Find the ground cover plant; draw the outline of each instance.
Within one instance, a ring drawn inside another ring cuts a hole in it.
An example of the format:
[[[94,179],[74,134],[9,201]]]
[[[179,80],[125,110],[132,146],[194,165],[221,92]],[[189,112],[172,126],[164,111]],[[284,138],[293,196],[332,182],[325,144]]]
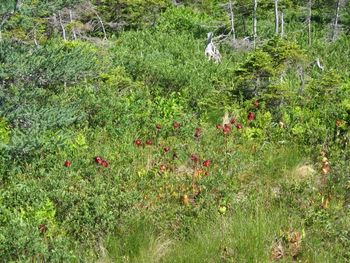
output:
[[[344,1],[258,1],[256,9],[253,1],[45,1],[16,1],[1,2],[0,21],[0,262],[343,262],[350,262],[350,152],[349,3]]]

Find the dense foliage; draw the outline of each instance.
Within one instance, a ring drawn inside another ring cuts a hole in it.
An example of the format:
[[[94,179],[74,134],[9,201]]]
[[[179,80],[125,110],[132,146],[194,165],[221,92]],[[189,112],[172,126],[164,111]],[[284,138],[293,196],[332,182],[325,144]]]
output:
[[[0,262],[7,262],[170,262],[257,262],[267,262],[276,260],[308,262],[350,262],[350,226],[350,1],[312,1],[310,20],[307,1],[279,0],[278,7],[284,16],[284,34],[274,31],[274,1],[258,0],[257,17],[257,37],[252,36],[253,1],[105,0],[75,0],[45,1],[9,0],[0,3]],[[205,56],[204,50],[211,42],[219,49],[221,61],[217,63]],[[309,36],[306,24],[311,21]],[[207,40],[209,31],[215,36]]]

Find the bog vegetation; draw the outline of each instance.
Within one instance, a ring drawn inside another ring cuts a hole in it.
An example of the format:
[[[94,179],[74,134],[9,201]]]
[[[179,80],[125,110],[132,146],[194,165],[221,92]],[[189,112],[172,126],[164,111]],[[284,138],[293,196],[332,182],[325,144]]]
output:
[[[345,0],[262,0],[248,1],[208,0],[202,1],[172,0],[57,0],[53,1],[1,0],[0,7],[0,262],[329,262],[350,262],[350,4]]]

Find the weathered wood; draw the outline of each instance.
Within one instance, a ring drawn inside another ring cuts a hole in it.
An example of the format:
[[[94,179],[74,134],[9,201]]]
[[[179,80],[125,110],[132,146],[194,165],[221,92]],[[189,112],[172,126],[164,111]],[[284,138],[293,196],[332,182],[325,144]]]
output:
[[[279,23],[278,8],[278,0],[274,0],[274,8],[275,24],[275,34],[278,34],[279,32]]]
[[[308,45],[311,46],[312,44],[312,27],[311,23],[312,11],[312,0],[308,0],[308,14],[307,18],[308,30]]]
[[[73,25],[72,30],[72,32],[74,40],[78,39],[77,38],[76,31],[75,33],[75,28]],[[71,9],[69,10],[70,22],[73,23],[73,15]]]
[[[253,18],[253,44],[255,49],[256,45],[257,31],[257,14],[256,16],[257,8],[257,0],[254,0]]]
[[[67,40],[66,37],[66,33],[64,25],[62,21],[62,17],[61,16],[60,11],[58,11],[59,23],[61,27],[62,31],[62,36],[65,41]]]
[[[282,11],[280,16],[281,24],[281,31],[280,36],[283,37],[284,37],[284,14]]]
[[[93,11],[98,19],[100,24],[101,24],[102,30],[103,30],[104,38],[102,39],[107,40],[107,36],[105,28],[103,22],[101,18],[95,9],[93,9]]]
[[[233,44],[235,43],[236,39],[235,27],[234,18],[235,18],[234,13],[233,4],[231,0],[230,0],[229,4],[230,8],[230,14],[231,26],[232,36],[232,40]]]
[[[208,60],[212,60],[216,63],[220,63],[221,61],[221,55],[219,51],[216,47],[212,39],[213,33],[211,32],[209,32],[208,35],[207,45],[205,49],[205,54],[208,58]]]
[[[339,17],[340,5],[340,0],[337,0],[336,5],[336,9],[334,21],[333,25],[332,40],[334,41],[336,39],[338,24]]]

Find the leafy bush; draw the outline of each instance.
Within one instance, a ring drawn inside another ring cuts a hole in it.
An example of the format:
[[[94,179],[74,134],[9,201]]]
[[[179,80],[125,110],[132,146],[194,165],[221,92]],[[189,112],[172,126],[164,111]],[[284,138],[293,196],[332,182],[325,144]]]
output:
[[[284,261],[332,262],[349,260],[349,224],[350,124],[349,39],[343,36],[329,45],[323,42],[328,14],[319,21],[321,10],[330,11],[330,6],[320,2],[313,6],[313,45],[303,49],[307,36],[301,26],[305,17],[296,1],[279,3],[285,13],[286,37],[273,36],[273,2],[263,0],[258,6],[258,36],[255,49],[242,52],[234,49],[230,38],[213,39],[222,54],[222,63],[215,64],[204,55],[207,31],[227,33],[230,26],[229,5],[213,1],[183,1],[178,5],[162,0],[83,1],[76,11],[78,1],[21,1],[22,7],[11,15],[15,1],[0,7],[1,17],[10,16],[2,28],[3,37],[0,48],[0,261],[8,262],[143,261],[267,261],[280,258]],[[84,36],[85,41],[65,41],[51,37],[62,30],[52,14],[62,10],[64,27],[69,35],[71,30],[86,27],[89,32],[99,31],[102,23],[106,26],[108,40]],[[234,3],[237,40],[250,31],[245,23],[251,19],[252,4],[239,0]],[[35,32],[41,35],[37,45],[31,44]],[[72,11],[72,22],[67,7]]]
[[[209,17],[201,13],[195,13],[192,9],[185,7],[178,7],[180,8],[174,7],[176,8],[169,8],[163,13],[161,15],[157,22],[157,30],[168,32],[175,32],[180,33],[184,32],[189,34],[193,34],[195,38],[202,38],[206,36],[208,29],[202,25],[210,26],[210,21]]]
[[[124,28],[129,29],[134,29],[147,27],[154,26],[158,17],[160,12],[166,9],[170,5],[169,1],[163,0],[146,0],[142,1],[138,0],[123,0],[116,2],[113,0],[105,0],[100,2],[95,0],[94,2],[99,2],[98,8],[104,16],[106,21],[111,22],[119,24]]]
[[[184,99],[179,100],[178,108],[188,109],[198,114],[202,114],[213,119],[223,115],[225,107],[229,107],[232,102],[230,96],[229,89],[231,88],[232,78],[228,69],[231,64],[230,60],[220,66],[207,61],[204,55],[204,42],[195,39],[192,35],[185,33],[169,33],[144,31],[139,33],[129,32],[122,35],[118,41],[118,45],[112,49],[115,54],[114,63],[124,67],[131,76],[135,79],[144,81],[146,85],[152,87],[152,95],[161,96],[165,96],[166,100],[179,95]]]
[[[30,88],[15,88],[2,95],[0,99],[2,103],[0,107],[0,111],[1,115],[6,117],[11,128],[11,138],[9,142],[3,146],[6,151],[10,156],[23,159],[22,161],[27,157],[32,156],[40,150],[43,154],[46,151],[56,151],[57,147],[61,146],[71,136],[68,128],[73,124],[83,120],[84,116],[79,110],[79,106],[71,104],[63,106],[57,103],[47,103],[51,92],[40,89]]]
[[[0,62],[2,66],[0,73],[0,81],[6,85],[13,83],[17,85],[24,83],[31,86],[50,87],[50,86],[66,84],[67,85],[72,84],[95,75],[98,70],[97,51],[95,47],[87,43],[76,41],[68,42],[54,41],[47,43],[43,47],[36,48],[12,42],[5,41],[0,43],[1,50],[0,53]]]

